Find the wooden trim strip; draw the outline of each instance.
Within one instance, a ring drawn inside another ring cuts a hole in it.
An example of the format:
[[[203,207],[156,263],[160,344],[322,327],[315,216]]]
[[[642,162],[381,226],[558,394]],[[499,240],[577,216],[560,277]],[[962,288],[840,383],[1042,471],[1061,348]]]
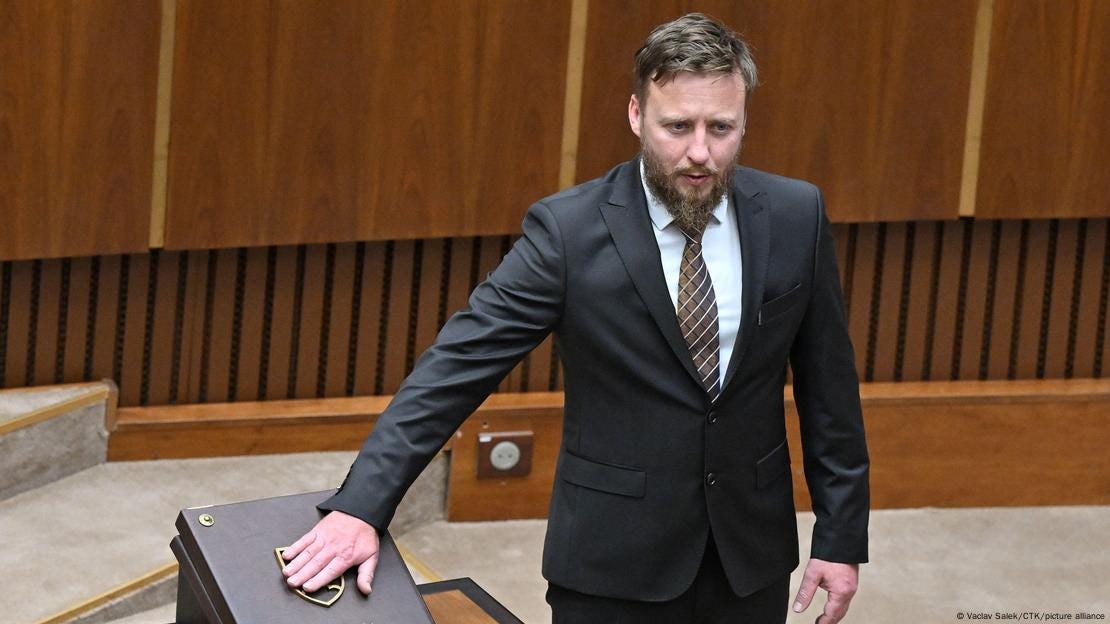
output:
[[[560,190],[573,186],[576,175],[584,69],[587,21],[589,0],[573,0],[571,6],[570,29],[570,37],[568,49],[560,168],[558,185]]]
[[[140,589],[177,574],[179,565],[175,562],[163,565],[141,576],[126,582],[53,615],[39,621],[35,624],[59,624],[70,621],[99,607]]]
[[[974,216],[979,175],[982,133],[986,94],[993,15],[993,0],[979,0],[974,41],[965,136],[965,144],[958,216],[964,217]]]
[[[198,423],[223,423],[239,425],[330,419],[358,418],[380,415],[393,399],[391,395],[360,397],[339,397],[320,399],[304,399],[225,403],[216,403],[123,408],[119,410],[118,427],[124,429],[160,425],[176,425]],[[478,410],[534,409],[540,407],[563,407],[563,392],[531,392],[527,393],[500,393],[491,395]]]
[[[39,423],[59,415],[102,401],[108,400],[112,392],[110,387],[101,382],[94,382],[87,384],[79,384],[89,386],[89,391],[61,402],[46,406],[4,422],[0,424],[0,435]],[[24,391],[24,388],[19,390],[7,390],[3,392],[11,392]]]
[[[152,187],[149,238],[149,247],[160,248],[165,245],[165,227],[168,198],[168,167],[175,39],[176,0],[161,0],[161,28],[156,103],[155,135],[153,149]]]
[[[428,583],[441,581],[445,579],[430,567],[418,558],[409,550],[395,541],[395,544],[402,558],[407,565],[423,577]]]

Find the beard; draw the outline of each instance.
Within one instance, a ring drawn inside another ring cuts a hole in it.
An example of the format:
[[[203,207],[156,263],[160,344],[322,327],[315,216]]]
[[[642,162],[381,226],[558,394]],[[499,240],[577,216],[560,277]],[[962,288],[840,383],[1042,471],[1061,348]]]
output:
[[[687,232],[703,232],[713,211],[727,191],[733,166],[739,154],[733,156],[726,166],[718,169],[707,166],[693,166],[676,169],[668,175],[662,162],[658,156],[645,141],[641,140],[641,144],[645,173],[646,183],[656,197],[667,209],[681,229]],[[681,189],[678,185],[678,178],[683,175],[707,175],[712,177],[712,184],[704,190],[695,187],[688,190]]]

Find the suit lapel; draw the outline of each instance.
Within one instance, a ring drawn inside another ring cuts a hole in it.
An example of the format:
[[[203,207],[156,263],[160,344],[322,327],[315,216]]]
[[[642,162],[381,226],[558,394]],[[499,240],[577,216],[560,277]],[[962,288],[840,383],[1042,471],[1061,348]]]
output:
[[[681,333],[662,269],[658,244],[653,231],[639,176],[639,159],[626,164],[614,185],[614,191],[608,203],[600,205],[601,213],[623,263],[637,291],[673,352],[693,379],[700,385],[700,379]]]
[[[748,189],[740,177],[743,173],[737,172],[732,194],[739,223],[742,263],[742,306],[740,331],[732,352],[722,387],[722,395],[735,375],[752,341],[757,323],[758,312],[762,299],[770,253],[769,215],[762,202],[763,192]]]

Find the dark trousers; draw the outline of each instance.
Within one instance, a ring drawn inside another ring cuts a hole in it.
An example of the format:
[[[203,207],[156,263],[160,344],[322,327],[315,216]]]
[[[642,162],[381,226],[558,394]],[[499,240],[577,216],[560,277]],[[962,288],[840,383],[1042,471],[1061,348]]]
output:
[[[733,592],[727,580],[714,543],[710,536],[702,564],[691,587],[676,599],[665,602],[644,602],[592,596],[549,583],[546,599],[552,609],[552,624],[782,624],[786,620],[789,596],[789,575],[748,596],[740,597]]]

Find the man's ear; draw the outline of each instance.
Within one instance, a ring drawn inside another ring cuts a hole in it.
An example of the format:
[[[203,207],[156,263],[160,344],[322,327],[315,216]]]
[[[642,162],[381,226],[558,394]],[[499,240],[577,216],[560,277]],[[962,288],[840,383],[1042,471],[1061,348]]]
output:
[[[637,137],[641,137],[642,128],[641,127],[642,113],[641,108],[636,95],[634,93],[630,99],[628,111],[629,124],[632,131]]]

